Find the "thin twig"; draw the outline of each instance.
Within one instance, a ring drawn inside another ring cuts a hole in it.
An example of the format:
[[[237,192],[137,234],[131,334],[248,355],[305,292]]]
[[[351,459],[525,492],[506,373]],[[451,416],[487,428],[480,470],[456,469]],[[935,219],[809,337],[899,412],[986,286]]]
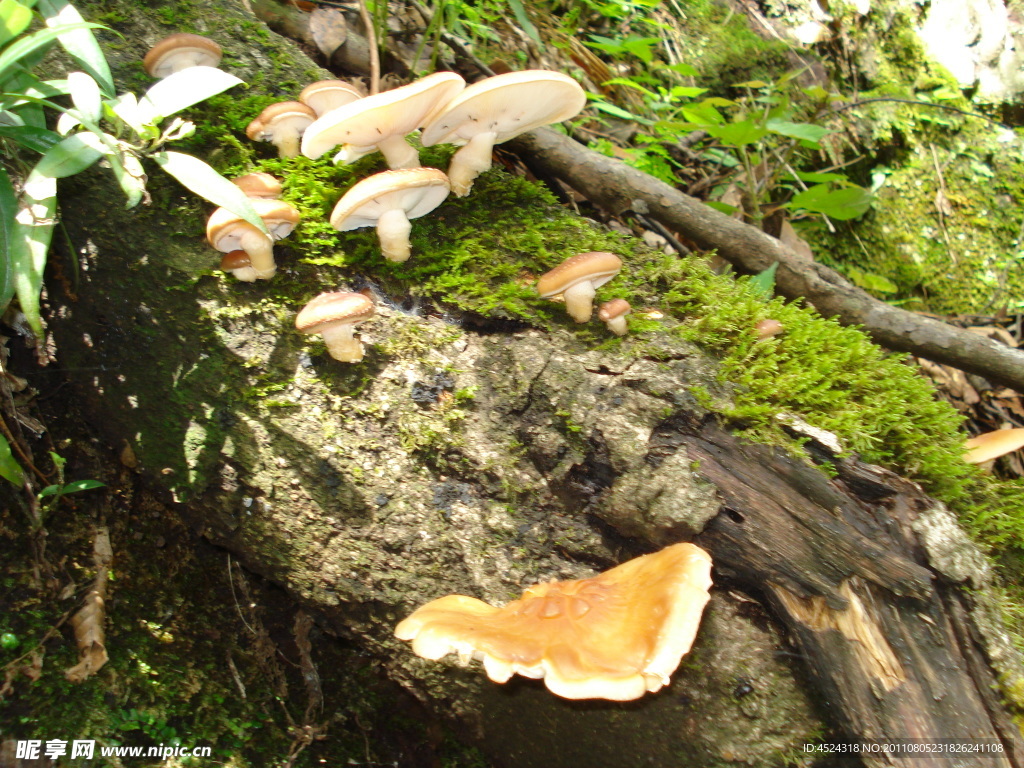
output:
[[[369,47],[370,65],[370,76],[369,95],[374,95],[379,92],[380,82],[380,66],[378,44],[376,37],[376,33],[375,26],[370,17],[367,9],[365,0],[359,0],[359,8],[360,16],[365,28]]]

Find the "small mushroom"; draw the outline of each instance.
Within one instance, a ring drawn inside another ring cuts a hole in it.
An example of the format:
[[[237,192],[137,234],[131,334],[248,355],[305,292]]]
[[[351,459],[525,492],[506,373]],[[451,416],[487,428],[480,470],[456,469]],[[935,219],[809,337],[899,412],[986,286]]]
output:
[[[264,221],[272,237],[268,238],[266,234],[236,214],[224,208],[219,208],[214,211],[207,223],[207,238],[211,246],[225,253],[242,250],[249,256],[255,279],[270,279],[277,272],[273,256],[273,242],[289,235],[298,223],[300,215],[296,209],[284,201],[253,198],[250,203]]]
[[[331,357],[343,362],[361,362],[365,352],[362,343],[352,335],[356,325],[372,317],[375,313],[374,303],[362,293],[332,292],[322,294],[314,298],[301,310],[296,318],[296,329],[305,334],[322,334]]]
[[[1024,447],[1024,428],[1015,428],[1011,429],[1001,429],[982,434],[967,440],[965,444],[966,453],[964,458],[968,463],[979,464],[995,459]]]
[[[286,158],[299,156],[300,139],[303,134],[316,119],[316,114],[311,108],[300,102],[290,101],[272,104],[265,108],[246,128],[246,134],[250,139],[258,141],[270,141],[278,148],[279,157]]]
[[[355,87],[341,80],[325,80],[313,83],[305,87],[299,95],[299,101],[310,107],[320,117],[329,112],[363,98],[363,94]]]
[[[275,199],[279,198],[282,192],[282,183],[273,176],[262,172],[257,172],[244,175],[231,180],[249,197],[256,198]]]
[[[493,146],[511,139],[534,128],[566,120],[578,114],[586,104],[585,92],[575,80],[561,73],[542,70],[529,70],[494,76],[473,84],[452,99],[445,109],[424,127],[420,141],[426,147],[444,143],[464,145],[453,157],[448,172],[455,195],[462,197],[468,194],[476,177],[491,167]]]
[[[220,270],[232,273],[234,277],[241,281],[248,282],[254,282],[257,278],[256,271],[252,268],[249,256],[244,250],[235,250],[225,254],[220,263]]]
[[[337,230],[344,231],[373,226],[377,229],[383,255],[391,261],[404,262],[409,258],[411,250],[410,241],[411,225],[410,220],[424,215],[439,206],[451,191],[448,179],[442,171],[431,168],[406,168],[381,172],[366,178],[356,184],[338,201],[330,217],[330,223]]]
[[[465,87],[464,79],[452,72],[438,72],[401,87],[363,98],[325,114],[306,130],[301,144],[302,154],[315,160],[337,145],[344,145],[341,151],[333,160],[337,163],[349,163],[378,149],[384,154],[390,169],[419,167],[418,153],[404,138],[430,119]]]
[[[216,67],[222,58],[222,49],[216,42],[203,36],[186,33],[176,33],[162,40],[152,47],[143,60],[144,68],[149,75],[161,79],[184,69],[195,66],[205,66]]]
[[[597,289],[613,278],[621,269],[623,263],[617,255],[606,252],[588,252],[573,256],[542,276],[538,281],[536,288],[541,298],[552,298],[562,294],[564,298],[567,311],[576,322],[583,323],[589,321],[593,310],[593,300]]]
[[[595,577],[573,581],[552,582],[529,587],[519,599],[499,609],[472,597],[452,595],[429,602],[397,625],[395,634],[399,639],[412,641],[412,650],[419,656],[435,661],[454,651],[466,663],[471,657],[481,658],[488,678],[503,684],[515,674],[542,679],[554,694],[571,699],[601,698],[627,702],[664,687],[693,643],[709,594],[711,557],[694,544],[681,543],[629,561]]]
[[[764,340],[773,337],[782,333],[784,329],[783,324],[777,320],[772,318],[768,318],[760,321],[753,327],[758,340]]]
[[[601,321],[605,322],[609,330],[619,336],[625,335],[628,331],[626,317],[631,311],[631,306],[628,301],[619,298],[608,301],[602,304],[598,311],[598,316]]]

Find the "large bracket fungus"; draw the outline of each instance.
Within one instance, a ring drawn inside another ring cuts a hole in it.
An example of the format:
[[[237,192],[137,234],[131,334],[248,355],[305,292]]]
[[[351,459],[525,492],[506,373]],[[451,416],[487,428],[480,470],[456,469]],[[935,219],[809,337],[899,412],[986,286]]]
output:
[[[561,73],[543,70],[528,70],[495,76],[471,85],[451,100],[441,113],[424,127],[421,140],[424,147],[445,143],[464,145],[452,158],[448,173],[455,195],[462,197],[468,194],[477,176],[490,168],[493,145],[512,139],[527,131],[549,124],[561,122],[577,115],[586,104],[586,96],[582,88],[575,80]]]
[[[600,698],[627,702],[663,688],[693,643],[709,594],[711,557],[694,544],[681,543],[629,561],[593,578],[542,584],[526,588],[521,598],[500,609],[463,594],[446,596],[422,606],[395,628],[397,638],[411,641],[415,654],[435,661],[453,651],[465,662],[474,657],[481,659],[488,678],[501,684],[516,674],[543,679],[551,692],[568,699]]]

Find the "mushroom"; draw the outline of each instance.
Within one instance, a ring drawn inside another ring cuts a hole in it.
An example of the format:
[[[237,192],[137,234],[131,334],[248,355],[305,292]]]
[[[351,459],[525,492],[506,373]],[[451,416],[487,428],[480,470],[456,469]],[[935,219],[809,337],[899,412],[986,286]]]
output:
[[[256,271],[252,268],[249,256],[244,250],[234,250],[225,254],[220,263],[220,270],[232,273],[234,277],[241,281],[252,282],[257,279]]]
[[[1024,428],[1015,428],[1013,429],[1001,429],[979,435],[966,441],[965,446],[965,462],[979,464],[995,459],[1024,447]]]
[[[631,311],[631,306],[628,301],[619,298],[608,301],[602,304],[598,311],[598,315],[599,319],[606,323],[609,330],[619,336],[625,335],[628,330],[626,317]]]
[[[783,332],[784,328],[783,324],[778,320],[771,318],[767,318],[758,322],[753,328],[758,340],[764,340],[776,336]]]
[[[340,231],[376,226],[383,254],[389,260],[402,263],[409,258],[411,249],[410,243],[411,219],[419,217],[435,209],[449,194],[450,186],[446,176],[441,170],[430,168],[405,168],[378,173],[357,183],[338,201],[330,217],[331,226]]]
[[[694,544],[680,543],[627,562],[595,577],[573,581],[552,582],[529,587],[520,598],[499,609],[472,597],[452,595],[429,602],[397,625],[395,635],[401,640],[411,640],[413,652],[433,661],[455,651],[464,662],[473,657],[482,659],[485,672],[492,681],[503,683],[516,673],[532,678],[543,678],[550,691],[568,699],[603,698],[624,702],[663,688],[694,640],[703,609],[709,599],[711,556]]]
[[[225,253],[242,250],[249,256],[255,279],[270,279],[277,272],[273,256],[273,242],[290,235],[300,218],[299,212],[284,201],[254,198],[250,201],[257,214],[262,218],[271,234],[271,238],[238,215],[225,208],[217,208],[210,217],[207,224],[207,238],[211,246]]]
[[[390,168],[410,168],[419,166],[418,152],[406,142],[404,137],[425,123],[466,86],[460,75],[449,72],[437,72],[405,86],[363,98],[325,114],[306,130],[301,144],[302,154],[315,160],[339,144],[345,145],[333,161],[347,164],[378,149],[383,153]]]
[[[362,293],[332,292],[319,295],[312,300],[301,310],[296,318],[296,327],[301,333],[322,335],[332,358],[345,362],[359,362],[363,359],[364,351],[362,343],[352,335],[355,325],[372,317],[375,313],[374,303]]]
[[[282,185],[280,181],[271,175],[263,172],[257,172],[244,175],[231,180],[249,197],[256,198],[275,199],[279,198],[282,192]]]
[[[161,79],[184,69],[195,66],[206,66],[217,67],[222,56],[222,49],[217,43],[210,39],[200,35],[185,33],[176,33],[160,41],[149,50],[143,61],[144,68],[149,75]]]
[[[613,278],[620,271],[622,264],[621,259],[614,254],[606,252],[589,252],[576,255],[567,259],[539,279],[536,288],[541,298],[552,298],[560,294],[564,296],[567,311],[574,320],[581,323],[587,322],[591,318],[593,307],[593,299],[598,288]]]
[[[363,97],[362,93],[355,87],[341,80],[326,80],[313,83],[305,87],[299,95],[299,101],[310,107],[319,118],[328,112],[351,103]]]
[[[455,194],[460,197],[468,194],[476,177],[490,168],[493,146],[511,139],[534,128],[566,120],[578,114],[586,104],[586,96],[581,86],[573,79],[561,73],[542,70],[528,70],[498,75],[472,84],[453,99],[444,110],[424,127],[420,142],[426,147],[442,143],[464,145],[453,157],[448,171]]]
[[[300,102],[288,101],[269,105],[246,127],[246,135],[252,140],[272,142],[278,149],[279,157],[286,158],[299,156],[300,137],[316,119],[316,114],[311,108]]]

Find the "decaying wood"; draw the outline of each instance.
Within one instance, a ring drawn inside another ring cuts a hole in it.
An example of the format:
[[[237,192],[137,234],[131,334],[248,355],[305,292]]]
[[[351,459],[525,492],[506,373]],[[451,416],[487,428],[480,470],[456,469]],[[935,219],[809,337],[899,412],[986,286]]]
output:
[[[257,17],[276,32],[304,44],[311,51],[321,51],[320,43],[311,26],[312,15],[292,6],[273,0],[250,0],[251,9]],[[369,46],[365,37],[354,33],[350,27],[342,43],[331,52],[324,55],[328,67],[364,76],[371,75]]]
[[[511,146],[531,156],[532,162],[586,194],[589,200],[615,213],[632,210],[655,219],[706,249],[713,249],[743,272],[758,273],[777,263],[776,286],[780,293],[792,299],[805,299],[825,316],[838,318],[844,324],[862,326],[878,344],[893,350],[908,352],[982,376],[993,383],[1024,391],[1024,353],[933,319],[912,313],[875,299],[831,269],[793,253],[778,240],[761,231],[714,210],[674,188],[615,159],[601,155],[550,129],[540,129],[516,138]]]
[[[936,521],[953,518],[915,485],[888,472],[850,460],[839,461],[839,476],[834,482],[810,467],[761,446],[744,446],[712,424],[679,423],[662,435],[661,444],[685,447],[688,459],[699,462],[699,473],[714,483],[725,505],[697,539],[711,551],[720,570],[733,572],[752,589],[760,586],[805,654],[809,666],[850,737],[865,740],[946,738],[983,741],[1006,748],[1003,757],[938,755],[914,758],[916,766],[989,765],[1024,765],[1024,742],[1016,725],[1005,714],[991,688],[976,676],[982,666],[971,613],[979,609],[958,582],[982,582],[988,577],[983,558],[964,539],[957,572],[949,569],[928,545]],[[892,756],[874,755],[864,759],[869,766],[902,765]]]

